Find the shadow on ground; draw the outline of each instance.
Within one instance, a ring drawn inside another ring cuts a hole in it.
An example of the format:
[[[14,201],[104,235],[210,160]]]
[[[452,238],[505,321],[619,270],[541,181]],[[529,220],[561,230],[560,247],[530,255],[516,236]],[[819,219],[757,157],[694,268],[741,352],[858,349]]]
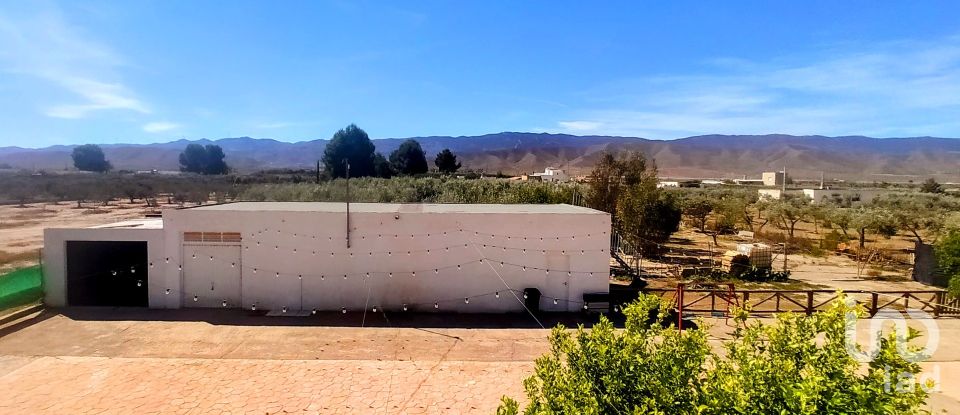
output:
[[[266,312],[234,309],[156,309],[101,307],[46,308],[36,319],[40,321],[53,315],[59,314],[74,320],[86,321],[184,321],[203,322],[214,325],[253,326],[306,326],[329,327],[382,327],[431,328],[523,329],[540,328],[540,324],[547,328],[562,324],[568,327],[575,327],[580,324],[589,327],[596,323],[600,317],[596,314],[578,313],[535,313],[536,319],[528,313],[480,314],[404,312],[374,312],[351,311],[344,314],[340,312],[319,312],[315,315],[301,316],[267,316]]]

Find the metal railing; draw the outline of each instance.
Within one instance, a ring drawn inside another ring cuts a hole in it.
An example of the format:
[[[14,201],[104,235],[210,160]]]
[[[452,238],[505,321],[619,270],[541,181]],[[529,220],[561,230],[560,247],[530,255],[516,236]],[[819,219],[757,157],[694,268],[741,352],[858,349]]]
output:
[[[803,313],[809,315],[818,311],[822,311],[838,298],[838,292],[830,290],[777,290],[757,289],[753,290],[699,289],[686,289],[681,290],[661,288],[642,290],[647,294],[656,295],[666,300],[675,307],[689,313],[727,314],[733,304],[746,307],[751,314],[771,314],[787,312]],[[935,317],[945,314],[960,314],[960,308],[946,302],[945,290],[921,290],[881,291],[851,290],[843,291],[843,295],[853,299],[865,307],[870,316],[876,315],[879,310],[890,309],[901,311],[909,308],[929,312]]]

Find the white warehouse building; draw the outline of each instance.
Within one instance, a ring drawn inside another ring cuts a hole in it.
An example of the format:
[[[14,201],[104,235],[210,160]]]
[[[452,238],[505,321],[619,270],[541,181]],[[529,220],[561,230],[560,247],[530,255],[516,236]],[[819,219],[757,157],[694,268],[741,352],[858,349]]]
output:
[[[368,307],[399,311],[494,312],[523,311],[523,290],[533,287],[543,294],[538,307],[546,311],[577,311],[583,306],[583,294],[608,293],[610,215],[601,211],[569,205],[395,204],[361,203],[345,203],[243,202],[164,211],[162,218],[131,221],[91,228],[45,229],[45,302],[52,306],[138,306],[156,308],[206,307],[253,308],[260,310],[362,310]]]

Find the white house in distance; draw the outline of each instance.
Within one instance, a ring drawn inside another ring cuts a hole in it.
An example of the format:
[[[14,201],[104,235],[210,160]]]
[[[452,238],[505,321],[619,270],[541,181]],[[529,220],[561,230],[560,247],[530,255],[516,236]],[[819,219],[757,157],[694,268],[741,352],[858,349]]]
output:
[[[840,204],[848,203],[852,205],[868,204],[879,196],[891,193],[890,191],[878,189],[803,189],[803,194],[810,199],[812,204],[820,204],[826,202],[832,202]]]
[[[291,311],[302,310],[358,311],[373,307],[393,311],[490,312],[522,312],[523,289],[536,288],[543,294],[538,306],[545,311],[579,311],[583,306],[583,294],[608,292],[610,215],[593,209],[568,205],[413,204],[351,203],[314,203],[243,202],[165,211],[162,218],[131,221],[91,228],[45,229],[45,303],[54,306],[136,306],[156,308],[217,307]]]
[[[539,180],[546,182],[566,182],[570,180],[570,177],[561,169],[551,167],[547,167],[543,173],[534,173],[529,177],[534,178],[539,178]]]

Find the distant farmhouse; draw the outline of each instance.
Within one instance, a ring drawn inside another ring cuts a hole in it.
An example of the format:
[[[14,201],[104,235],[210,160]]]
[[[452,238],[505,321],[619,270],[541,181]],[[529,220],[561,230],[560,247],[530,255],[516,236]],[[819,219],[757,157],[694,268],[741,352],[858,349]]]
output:
[[[785,182],[785,172],[781,171],[777,172],[763,172],[761,176],[763,185],[766,186],[782,186]]]
[[[512,177],[511,180],[528,181],[539,181],[557,183],[562,183],[571,181],[571,178],[564,170],[552,167],[548,167],[542,172],[534,173],[527,175],[526,174],[518,176]],[[579,176],[577,181],[585,181],[589,178],[585,176],[581,178]]]
[[[547,167],[542,173],[535,173],[531,175],[531,178],[539,178],[539,180],[546,182],[566,182],[570,180],[570,178],[564,171],[564,170],[551,167]]]

